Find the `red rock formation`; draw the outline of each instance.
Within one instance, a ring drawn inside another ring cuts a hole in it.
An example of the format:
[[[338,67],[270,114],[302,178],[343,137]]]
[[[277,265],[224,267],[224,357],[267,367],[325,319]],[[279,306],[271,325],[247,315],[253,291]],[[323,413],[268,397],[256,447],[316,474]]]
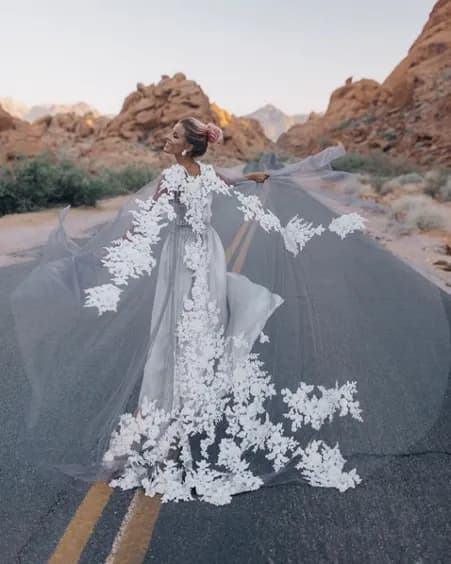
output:
[[[176,122],[184,117],[193,116],[205,122],[214,122],[224,130],[224,144],[209,147],[208,154],[225,158],[246,159],[255,157],[259,151],[270,150],[272,143],[267,139],[261,126],[256,120],[237,118],[210,101],[199,85],[194,80],[188,80],[183,73],[176,73],[172,78],[164,74],[159,83],[146,86],[139,82],[136,90],[127,96],[118,115],[107,123],[98,136],[93,148],[94,152],[96,143],[115,138],[122,139],[148,147],[159,153],[164,145],[164,138]],[[163,162],[168,162],[171,158],[162,153]]]
[[[256,157],[259,152],[272,150],[275,146],[265,135],[260,123],[252,119],[237,118],[210,101],[196,81],[186,79],[184,73],[176,73],[172,78],[164,74],[159,83],[146,86],[139,82],[135,91],[127,96],[118,115],[110,119],[104,116],[96,117],[92,112],[81,116],[73,112],[44,116],[30,124],[12,117],[6,112],[0,113],[0,163],[13,159],[18,153],[34,154],[44,149],[88,165],[91,170],[105,166],[120,167],[133,163],[158,167],[172,164],[173,158],[162,151],[165,136],[177,121],[186,116],[194,116],[206,122],[214,122],[222,128],[224,133],[224,143],[210,146],[205,161],[212,158],[221,165],[231,164]]]
[[[381,84],[373,80],[363,79],[354,83],[350,77],[345,84],[332,93],[327,110],[324,116],[293,127],[280,137],[277,144],[282,151],[304,156],[325,146],[341,141],[349,151],[367,153],[377,148],[391,155],[406,157],[425,167],[436,165],[451,165],[451,51],[451,0],[439,0],[435,5],[423,30],[409,50],[407,55]]]
[[[0,105],[0,132],[12,129],[14,129],[17,122],[21,122],[18,120],[11,115]]]
[[[12,116],[0,106],[0,164],[11,160],[20,154],[34,155],[44,150],[45,146],[41,140],[41,135],[31,128],[29,123]]]

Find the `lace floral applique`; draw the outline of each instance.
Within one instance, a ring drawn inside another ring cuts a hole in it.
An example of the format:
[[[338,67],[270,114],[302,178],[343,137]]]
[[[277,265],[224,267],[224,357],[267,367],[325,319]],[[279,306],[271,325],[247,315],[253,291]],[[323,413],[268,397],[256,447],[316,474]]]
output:
[[[306,243],[316,235],[321,235],[326,229],[321,225],[314,227],[312,223],[304,220],[296,215],[290,219],[286,226],[282,226],[278,217],[271,210],[265,210],[259,196],[251,195],[245,195],[235,190],[235,196],[241,204],[238,209],[243,212],[245,221],[255,220],[267,232],[273,230],[278,232],[282,235],[286,249],[296,256],[300,250],[302,251]],[[347,235],[357,230],[362,230],[364,226],[365,218],[354,212],[349,214],[345,214],[333,220],[328,227],[329,231],[337,233],[343,239]]]
[[[310,441],[303,449],[294,436],[284,434],[282,423],[272,423],[265,405],[276,392],[270,375],[264,369],[258,354],[234,355],[240,348],[248,345],[242,335],[224,338],[224,327],[219,324],[218,307],[208,290],[208,251],[204,234],[208,227],[208,213],[212,192],[230,194],[230,188],[215,173],[211,165],[202,165],[202,179],[188,178],[178,166],[171,167],[164,178],[169,192],[181,186],[180,199],[187,208],[186,218],[196,236],[185,245],[184,263],[193,271],[192,296],[184,300],[176,331],[180,352],[177,358],[174,378],[176,402],[171,413],[158,411],[154,401],[146,399],[136,418],[129,414],[123,414],[103,459],[108,462],[126,455],[127,461],[123,474],[109,483],[124,489],[143,486],[147,495],[162,494],[162,502],[193,499],[191,490],[194,486],[200,499],[216,505],[230,503],[232,494],[258,489],[264,481],[252,472],[245,455],[261,450],[277,472],[293,459],[298,459],[297,468],[308,482],[314,486],[333,487],[343,491],[360,483],[360,478],[354,469],[348,472],[343,470],[345,462],[339,452],[338,445],[330,449],[323,441]],[[292,432],[308,424],[317,431],[324,425],[332,422],[336,414],[362,420],[354,381],[329,389],[318,386],[319,395],[315,395],[315,387],[301,382],[294,393],[286,388],[280,392],[288,408],[284,416],[292,422]],[[265,211],[255,197],[238,196],[246,219],[256,219],[265,230],[273,229],[281,233],[294,255],[312,235],[320,233],[319,228],[307,227],[294,217],[284,229],[273,213]],[[125,264],[121,270],[113,260],[105,264],[120,273],[119,282],[126,283],[126,275],[130,276],[136,260],[131,253],[123,251],[122,258]],[[219,451],[215,461],[209,450],[216,440],[216,430],[219,423],[225,424],[225,437],[219,443]],[[188,438],[202,435],[200,457],[194,460]],[[172,217],[169,200],[164,200],[153,218]],[[152,263],[148,248],[142,244],[142,262]],[[180,452],[178,462],[169,455],[171,448],[178,445]],[[269,338],[261,331],[259,339],[261,343],[269,342]],[[342,222],[334,227],[344,232],[347,226]],[[146,236],[156,236],[155,230]]]

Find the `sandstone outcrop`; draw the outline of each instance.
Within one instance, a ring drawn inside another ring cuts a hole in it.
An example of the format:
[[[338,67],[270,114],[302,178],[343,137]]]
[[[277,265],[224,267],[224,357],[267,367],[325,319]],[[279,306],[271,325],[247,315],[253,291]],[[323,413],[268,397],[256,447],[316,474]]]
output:
[[[379,150],[394,156],[407,158],[426,168],[433,166],[451,166],[451,50],[451,0],[438,0],[431,12],[430,16],[421,33],[409,50],[407,55],[381,84],[374,80],[364,79],[354,82],[350,76],[344,84],[332,93],[327,110],[322,118],[313,117],[304,124],[295,125],[279,138],[277,144],[280,150],[300,156],[304,156],[336,142],[342,142],[348,151],[363,153]]]
[[[92,170],[104,167],[120,167],[130,164],[136,164],[160,167],[172,164],[173,158],[162,151],[165,136],[179,119],[188,116],[194,116],[206,122],[212,121],[223,128],[225,142],[210,146],[204,160],[211,158],[223,166],[236,164],[242,161],[255,158],[259,152],[273,150],[276,145],[265,136],[263,128],[257,120],[237,117],[211,102],[200,86],[195,81],[187,79],[183,73],[177,73],[170,77],[164,74],[157,84],[146,85],[138,83],[137,88],[126,97],[119,114],[111,118],[95,115],[92,111],[82,115],[72,112],[44,116],[31,123],[15,118],[2,109],[0,113],[0,164],[10,161],[22,153],[31,155],[44,150],[60,155],[87,165]]]
[[[176,122],[183,117],[193,116],[205,122],[213,122],[220,126],[224,133],[224,143],[209,147],[208,154],[223,160],[253,158],[261,151],[270,150],[273,145],[266,137],[260,123],[255,120],[236,117],[209,100],[207,96],[195,81],[187,79],[183,73],[176,73],[172,78],[164,74],[159,83],[146,86],[142,82],[138,84],[136,90],[127,96],[123,103],[120,113],[107,123],[97,137],[96,143],[109,139],[122,139],[148,147],[153,151],[161,152],[165,137]],[[162,159],[166,160],[172,158],[162,153]]]

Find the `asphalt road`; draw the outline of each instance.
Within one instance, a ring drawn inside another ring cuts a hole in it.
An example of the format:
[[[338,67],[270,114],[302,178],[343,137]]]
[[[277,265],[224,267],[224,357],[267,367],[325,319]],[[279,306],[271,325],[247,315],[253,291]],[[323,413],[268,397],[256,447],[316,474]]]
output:
[[[172,564],[253,563],[281,564],[290,563],[451,563],[451,397],[449,384],[437,378],[437,404],[428,403],[430,428],[412,419],[412,437],[419,435],[409,454],[385,458],[357,488],[341,493],[333,489],[314,488],[304,482],[284,484],[234,496],[232,504],[219,507],[200,502],[161,504],[151,540],[143,561]],[[290,293],[298,287],[295,277],[268,277],[265,273],[284,272],[280,269],[268,268],[268,260],[276,260],[269,236],[257,229],[250,244],[249,260],[243,264],[241,272],[292,299],[287,319],[298,322],[291,304],[306,312],[299,330],[304,337],[302,345],[289,356],[270,350],[281,358],[270,358],[271,369],[290,370],[300,363],[305,374],[321,377],[331,374],[331,383],[339,372],[360,374],[364,366],[368,374],[387,374],[387,383],[396,386],[396,373],[388,374],[389,352],[404,350],[414,380],[421,372],[423,357],[422,342],[434,336],[433,327],[416,325],[415,307],[421,308],[416,299],[428,296],[430,283],[361,233],[341,243],[333,234],[325,234],[302,252],[302,295]],[[27,385],[12,326],[8,295],[32,266],[25,264],[0,269],[0,366],[2,375],[0,379],[0,563],[47,563],[84,497],[83,492],[76,492],[65,477],[48,483],[33,469],[11,455],[26,404]],[[100,515],[79,560],[83,563],[105,562],[135,492],[113,491]],[[326,224],[334,215],[309,196],[302,194],[302,206],[308,219]],[[451,318],[451,298],[437,291],[448,325]],[[427,373],[433,387],[435,372],[450,359],[438,357]],[[394,393],[385,408],[389,414],[401,399]],[[217,227],[235,232],[240,225],[225,222]],[[288,327],[286,329],[286,350],[293,350]],[[393,311],[403,312],[402,323],[393,319]],[[293,211],[280,208],[280,216],[293,216]],[[269,332],[281,330],[276,318]],[[377,331],[377,338],[371,339],[371,331]],[[371,323],[362,323],[371,316]],[[416,392],[421,393],[423,381]]]

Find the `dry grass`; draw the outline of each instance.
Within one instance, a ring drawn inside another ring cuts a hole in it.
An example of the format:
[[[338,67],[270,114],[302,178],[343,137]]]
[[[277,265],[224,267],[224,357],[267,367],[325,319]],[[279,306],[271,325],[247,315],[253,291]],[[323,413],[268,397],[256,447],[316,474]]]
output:
[[[418,228],[423,231],[429,231],[438,229],[441,230],[451,229],[451,215],[449,209],[442,206],[429,196],[422,194],[410,194],[402,196],[393,202],[389,211],[389,217],[402,222],[410,229]]]
[[[439,191],[440,197],[446,202],[451,202],[451,174],[447,179],[446,183],[442,185]]]
[[[424,191],[427,194],[436,197],[440,194],[441,188],[447,184],[451,175],[449,169],[432,169],[425,174],[425,178],[426,184]]]

